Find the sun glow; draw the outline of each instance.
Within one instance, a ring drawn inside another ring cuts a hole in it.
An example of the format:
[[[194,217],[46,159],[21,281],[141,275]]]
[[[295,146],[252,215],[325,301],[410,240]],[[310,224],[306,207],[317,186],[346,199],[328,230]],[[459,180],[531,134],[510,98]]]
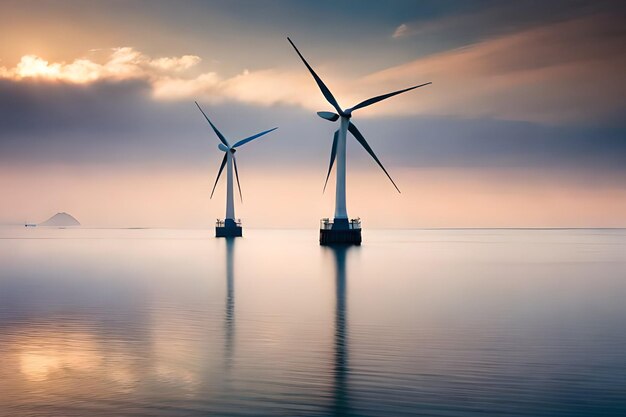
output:
[[[77,83],[85,83],[96,80],[100,77],[100,65],[85,59],[78,59],[69,64],[59,63],[51,63],[35,55],[24,55],[14,69],[4,71],[15,78],[19,79],[26,78],[41,78],[51,80],[62,80]]]
[[[60,64],[49,65],[48,61],[42,59],[34,55],[27,55],[22,57],[16,68],[16,74],[20,77],[34,77],[39,76],[54,77],[59,75]]]
[[[100,63],[88,58],[79,58],[69,63],[61,62],[50,62],[36,55],[23,55],[16,66],[12,68],[0,67],[0,78],[7,78],[17,80],[29,78],[36,78],[50,80],[56,80],[82,84],[104,79],[120,80],[141,78],[148,79],[155,79],[166,74],[174,74],[197,65],[202,60],[198,57],[193,55],[186,55],[179,57],[166,57],[154,59],[130,47],[114,48],[106,61]]]

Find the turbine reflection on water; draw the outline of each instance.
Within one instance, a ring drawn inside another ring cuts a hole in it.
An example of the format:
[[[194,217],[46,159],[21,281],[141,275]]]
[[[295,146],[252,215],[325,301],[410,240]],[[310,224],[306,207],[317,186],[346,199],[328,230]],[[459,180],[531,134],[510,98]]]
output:
[[[224,327],[225,335],[224,339],[225,343],[225,369],[230,369],[232,363],[234,352],[234,316],[235,312],[234,275],[234,259],[235,237],[225,237],[226,253],[226,290],[225,313],[225,325]]]
[[[359,247],[338,245],[321,247],[324,252],[332,256],[327,260],[332,261],[335,284],[335,297],[334,328],[332,344],[332,400],[330,414],[334,416],[346,416],[351,415],[349,396],[349,343],[347,320],[347,260],[349,251],[358,251]],[[235,254],[236,238],[224,238],[225,248],[226,296],[224,306],[224,368],[226,372],[224,382],[228,385],[229,377],[235,358]]]
[[[332,252],[335,270],[335,287],[336,291],[334,343],[333,396],[333,410],[332,415],[337,416],[343,416],[350,415],[349,386],[349,338],[347,322],[347,255],[350,250],[359,250],[356,246],[338,245],[336,246],[330,246],[325,249]]]

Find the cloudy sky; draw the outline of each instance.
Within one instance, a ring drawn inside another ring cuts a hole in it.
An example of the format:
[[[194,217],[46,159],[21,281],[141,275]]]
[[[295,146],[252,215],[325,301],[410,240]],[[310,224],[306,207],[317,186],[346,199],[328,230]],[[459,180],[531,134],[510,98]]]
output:
[[[316,117],[315,110],[331,110],[285,37],[290,36],[345,108],[376,95],[432,80],[433,84],[361,110],[354,119],[402,191],[400,195],[354,139],[348,144],[348,213],[372,227],[626,227],[626,7],[614,1],[396,1],[392,3],[332,1],[298,2],[276,1],[55,1],[1,0],[0,13],[0,223],[40,222],[60,210],[71,213],[87,226],[207,227],[224,214],[224,180],[211,201],[209,195],[222,155],[217,148],[218,141],[193,103],[196,99],[226,136],[235,140],[278,125],[278,130],[242,148],[237,154],[244,200],[236,212],[251,227],[315,227],[319,218],[333,214],[334,192],[321,194],[335,125]]]

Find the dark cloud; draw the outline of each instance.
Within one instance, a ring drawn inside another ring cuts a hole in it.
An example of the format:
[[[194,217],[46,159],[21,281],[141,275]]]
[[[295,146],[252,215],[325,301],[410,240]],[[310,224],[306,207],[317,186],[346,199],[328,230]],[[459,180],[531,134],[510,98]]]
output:
[[[123,164],[128,163],[154,163],[196,165],[218,154],[216,138],[192,101],[161,102],[151,99],[149,87],[143,82],[100,82],[88,85],[80,85],[55,82],[0,81],[0,161],[22,162],[86,164],[94,162]],[[270,152],[284,155],[295,154],[297,158],[307,158],[296,144],[303,144],[305,149],[310,142],[302,139],[302,132],[323,132],[323,127],[306,112],[298,109],[280,108],[258,108],[228,103],[217,105],[202,104],[206,111],[226,136],[236,140],[275,126],[281,126],[280,135],[269,136],[263,140],[270,143]],[[288,120],[289,124],[283,127],[282,120]]]
[[[106,81],[83,85],[79,84],[31,80],[18,82],[7,79],[0,79],[0,122],[3,137],[18,136],[57,130],[67,132],[87,130],[109,132],[123,132],[137,125],[137,118],[144,117],[149,103],[148,96],[150,92],[149,86],[143,81],[110,82]]]
[[[148,87],[142,82],[103,82],[85,86],[71,84],[0,80],[0,162],[89,164],[100,163],[114,167],[132,164],[154,164],[204,168],[220,159],[216,138],[192,102],[157,102],[150,97]],[[479,119],[434,118],[415,117],[362,119],[354,120],[387,167],[520,167],[543,168],[565,167],[611,173],[626,170],[626,125],[577,127],[540,125],[529,123]],[[308,110],[284,107],[256,107],[230,103],[216,105],[202,104],[225,136],[235,140],[277,125],[279,130],[242,149],[241,157],[248,164],[274,168],[278,165],[309,165],[325,169],[333,131],[337,126],[324,121]],[[351,142],[350,158],[356,164],[367,166],[372,163],[355,142]]]
[[[517,167],[542,168],[567,167],[575,169],[596,169],[602,171],[626,170],[626,126],[600,127],[577,127],[537,125],[532,123],[481,119],[456,119],[438,118],[388,119],[378,121],[367,120],[359,124],[373,138],[378,138],[376,145],[387,150],[401,164],[406,166],[483,167]]]

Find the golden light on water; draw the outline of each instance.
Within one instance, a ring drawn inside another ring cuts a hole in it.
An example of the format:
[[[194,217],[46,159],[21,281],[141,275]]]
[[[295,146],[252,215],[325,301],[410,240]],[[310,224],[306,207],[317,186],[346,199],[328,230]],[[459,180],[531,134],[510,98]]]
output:
[[[20,372],[27,380],[35,382],[45,381],[52,377],[56,372],[91,372],[102,364],[103,356],[90,336],[86,334],[73,334],[70,343],[66,338],[59,335],[42,335],[36,343],[24,346],[19,356]]]
[[[80,378],[98,375],[100,379],[114,385],[119,392],[129,392],[133,390],[139,380],[129,361],[105,361],[106,356],[116,356],[118,348],[110,345],[106,350],[98,343],[94,335],[81,331],[59,331],[57,332],[48,332],[29,337],[30,340],[14,340],[14,345],[19,346],[16,356],[17,371],[24,381],[33,384],[55,384],[57,380],[69,377]],[[70,384],[62,389],[82,390],[90,388]]]
[[[28,379],[32,381],[45,381],[51,373],[59,369],[61,365],[60,359],[55,355],[48,352],[44,353],[27,352],[20,354],[20,365],[21,373]]]

